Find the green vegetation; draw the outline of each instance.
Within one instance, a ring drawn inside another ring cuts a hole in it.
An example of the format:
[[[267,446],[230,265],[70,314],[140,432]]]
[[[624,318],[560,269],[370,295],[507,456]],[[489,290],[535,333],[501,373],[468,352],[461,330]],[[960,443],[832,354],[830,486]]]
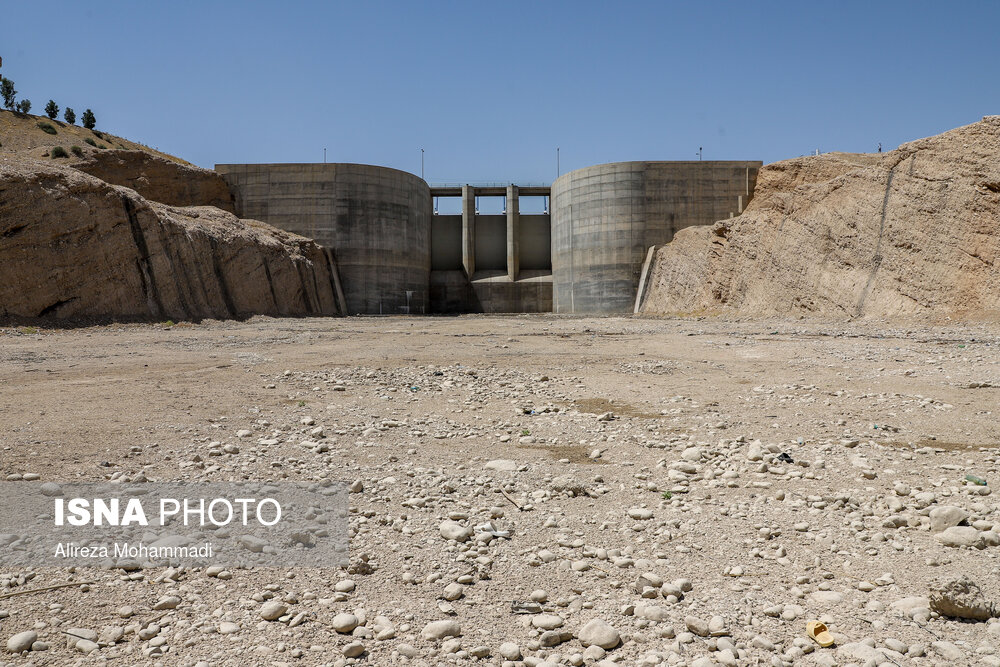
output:
[[[97,147],[97,145],[93,138],[88,137],[83,141],[88,144],[92,146]]]
[[[27,326],[19,328],[19,331],[23,334],[28,334],[28,335],[37,333],[39,331],[34,327]]]
[[[64,148],[60,146],[56,146],[51,150],[50,154],[52,158],[67,158],[68,154]]]
[[[524,436],[528,436],[531,434],[530,430],[526,429],[524,429],[521,431],[521,435]]]
[[[306,402],[303,400],[299,400],[298,403],[298,407],[304,407],[306,406]]]
[[[662,498],[666,500],[670,500],[672,497],[672,493],[669,491],[667,491],[662,493]]]
[[[46,105],[45,110],[46,115],[51,119],[55,120],[57,116],[59,111],[59,107],[54,101],[50,99]]]
[[[97,147],[102,150],[106,150],[108,147],[105,145],[102,144]]]
[[[41,121],[37,123],[37,127],[47,133],[52,135],[56,135],[58,133],[55,127],[47,122]]]
[[[30,100],[24,99],[17,103],[16,108],[17,111],[22,114],[28,114],[32,106]]]
[[[70,150],[73,154],[78,157],[82,157],[83,156],[83,152],[82,148],[76,145],[73,145]]]
[[[70,107],[66,107],[64,114],[64,119],[67,123],[71,124],[75,124],[76,116],[74,110]]]
[[[87,129],[93,130],[96,125],[96,119],[92,111],[88,107],[83,113],[81,117],[81,121],[83,126]]]
[[[9,110],[15,109],[16,97],[17,91],[15,90],[13,81],[4,77],[0,77],[0,96],[2,96],[4,106]]]
[[[93,130],[92,129],[93,134],[98,137],[102,139],[105,139],[104,135],[101,131]]]

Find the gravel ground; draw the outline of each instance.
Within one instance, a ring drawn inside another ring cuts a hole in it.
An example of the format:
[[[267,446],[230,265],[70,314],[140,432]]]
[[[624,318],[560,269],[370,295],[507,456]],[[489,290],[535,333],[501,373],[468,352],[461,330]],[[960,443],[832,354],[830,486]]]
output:
[[[996,574],[1000,521],[990,484],[997,483],[1000,329],[995,326],[861,323],[472,316],[455,318],[352,318],[50,329],[0,328],[0,478],[12,481],[345,481],[351,484],[350,565],[346,568],[113,570],[96,568],[0,568],[0,665],[330,665],[357,664],[656,665],[878,665],[1000,664],[1000,622],[948,618],[932,593],[941,582],[966,574],[990,600],[1000,599]],[[809,619],[826,622],[837,644],[822,649],[805,634]],[[72,581],[71,587],[6,596]]]

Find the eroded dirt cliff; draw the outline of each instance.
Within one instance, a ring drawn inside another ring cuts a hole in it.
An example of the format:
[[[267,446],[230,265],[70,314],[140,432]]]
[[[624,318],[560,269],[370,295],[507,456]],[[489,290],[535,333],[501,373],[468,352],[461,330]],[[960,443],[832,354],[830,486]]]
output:
[[[741,315],[811,315],[834,316],[1000,318],[1000,140],[1000,116],[988,116],[980,122],[906,144],[882,155],[833,154],[796,159],[765,166],[760,172],[754,199],[742,215],[708,227],[686,228],[656,253],[649,290],[641,311],[646,314],[729,312]]]
[[[134,190],[111,184],[67,166],[13,156],[0,163],[0,317],[34,318],[169,319],[235,318],[256,314],[290,316],[339,314],[331,254],[314,242],[209,206],[177,207],[149,201]]]
[[[233,199],[226,182],[216,172],[177,162],[141,150],[117,150],[97,151],[91,150],[83,158],[70,163],[74,167],[111,184],[131,188],[148,200],[174,206],[212,206],[235,214]]]

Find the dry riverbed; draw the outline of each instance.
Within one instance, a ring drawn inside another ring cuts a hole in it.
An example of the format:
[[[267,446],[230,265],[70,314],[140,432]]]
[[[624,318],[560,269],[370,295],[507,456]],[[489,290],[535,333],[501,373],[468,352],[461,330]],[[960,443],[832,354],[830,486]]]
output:
[[[455,318],[350,318],[48,329],[0,328],[0,479],[15,481],[347,481],[350,485],[350,565],[344,568],[111,570],[0,567],[0,665],[247,665],[437,664],[576,665],[878,665],[1000,664],[1000,622],[955,620],[929,608],[933,582],[967,574],[995,601],[1000,518],[991,485],[999,483],[1000,327],[913,325],[476,316]],[[807,620],[824,621],[838,643],[822,649],[805,634]],[[20,594],[71,581],[73,586]]]

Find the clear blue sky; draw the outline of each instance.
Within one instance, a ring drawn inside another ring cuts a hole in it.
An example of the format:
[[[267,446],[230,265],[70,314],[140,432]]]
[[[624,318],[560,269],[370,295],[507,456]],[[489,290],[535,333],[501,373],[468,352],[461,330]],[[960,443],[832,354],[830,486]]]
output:
[[[56,2],[3,2],[2,70],[39,114],[49,97],[80,112],[90,106],[104,129],[209,167],[224,162],[320,162],[327,147],[329,161],[373,163],[420,173],[420,147],[425,149],[427,181],[549,182],[556,176],[556,147],[560,147],[562,171],[615,160],[693,160],[702,145],[705,159],[759,159],[770,162],[819,150],[872,151],[880,141],[886,149],[999,112],[1000,2],[708,2],[420,2],[177,1],[161,2]]]

